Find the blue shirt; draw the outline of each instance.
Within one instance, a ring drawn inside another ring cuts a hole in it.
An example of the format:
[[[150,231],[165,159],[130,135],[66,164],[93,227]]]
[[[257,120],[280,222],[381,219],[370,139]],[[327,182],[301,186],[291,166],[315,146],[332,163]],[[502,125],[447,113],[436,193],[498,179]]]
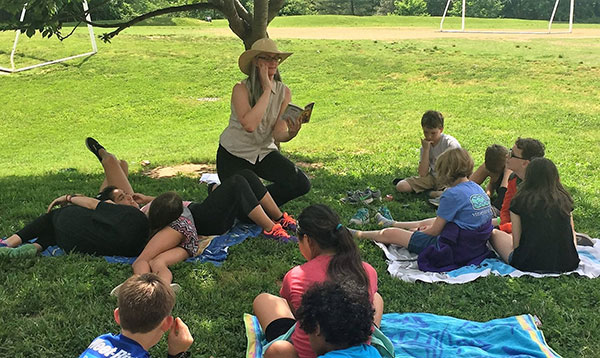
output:
[[[140,344],[133,340],[120,334],[114,336],[111,334],[106,334],[98,337],[94,340],[80,356],[79,358],[150,358],[149,354]]]
[[[319,358],[382,358],[376,348],[366,344],[359,344],[361,345],[354,346],[341,350],[331,351],[323,355],[319,356]]]
[[[482,188],[477,184],[471,181],[467,181],[446,189],[443,193],[440,199],[440,204],[436,214],[448,222],[452,222],[461,228],[467,230],[475,230],[479,228],[483,225],[490,222],[492,218],[492,212],[489,198]]]

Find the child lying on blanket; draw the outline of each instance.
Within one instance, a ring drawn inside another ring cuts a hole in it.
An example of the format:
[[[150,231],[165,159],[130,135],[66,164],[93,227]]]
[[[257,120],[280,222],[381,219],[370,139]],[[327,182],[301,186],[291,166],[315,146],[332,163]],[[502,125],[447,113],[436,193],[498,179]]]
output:
[[[489,198],[479,185],[468,179],[473,170],[473,161],[468,152],[462,148],[448,149],[437,158],[436,169],[439,178],[447,188],[441,196],[436,218],[413,222],[393,222],[391,227],[378,231],[351,231],[355,237],[369,239],[386,244],[393,244],[405,247],[411,252],[418,254],[419,269],[426,271],[442,272],[452,270],[469,264],[478,264],[486,258],[490,253],[486,245],[492,231],[492,212]]]
[[[117,204],[133,206],[137,208],[141,205],[146,205],[140,209],[147,214],[150,220],[151,238],[138,258],[133,265],[133,273],[138,274],[149,272],[157,273],[166,283],[172,282],[172,275],[168,267],[197,254],[200,242],[198,235],[220,235],[230,229],[236,219],[253,222],[264,228],[263,235],[284,242],[295,241],[295,237],[288,234],[285,229],[296,230],[295,220],[286,213],[282,213],[258,177],[249,170],[242,170],[231,176],[209,194],[203,202],[182,202],[181,198],[172,192],[163,194],[157,198],[135,193],[128,179],[127,163],[109,152],[93,138],[86,138],[86,144],[89,150],[100,160],[105,172],[105,179],[100,189],[99,199],[111,200]]]
[[[338,215],[325,205],[316,204],[305,208],[298,218],[297,236],[300,252],[309,262],[293,268],[285,275],[280,292],[280,297],[263,292],[254,299],[253,309],[268,342],[273,342],[264,353],[265,358],[274,357],[283,358],[288,357],[315,358],[316,354],[311,348],[308,334],[300,327],[293,328],[296,321],[296,313],[301,303],[302,296],[312,284],[329,280],[335,282],[351,280],[369,292],[369,300],[375,311],[374,323],[379,327],[383,310],[383,300],[377,292],[377,273],[370,264],[361,261],[359,250],[348,230],[340,224]]]
[[[494,230],[491,242],[504,261],[518,269],[524,271],[551,273],[567,272],[577,269],[580,260],[576,248],[577,242],[572,219],[573,201],[571,197],[561,184],[556,166],[551,160],[544,158],[535,158],[529,164],[525,172],[525,179],[510,204],[510,213],[512,225],[512,236],[502,231]]]
[[[340,283],[327,281],[322,283],[317,283],[310,287],[302,297],[301,305],[297,312],[299,326],[308,334],[311,348],[320,358],[353,358],[378,358],[382,357],[376,349],[366,343],[371,335],[374,313],[367,290],[351,281]]]

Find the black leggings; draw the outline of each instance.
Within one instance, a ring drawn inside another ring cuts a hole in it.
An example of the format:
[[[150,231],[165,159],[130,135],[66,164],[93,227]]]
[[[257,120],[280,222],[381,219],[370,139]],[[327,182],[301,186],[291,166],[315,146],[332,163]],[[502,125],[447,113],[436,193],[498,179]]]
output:
[[[277,205],[280,206],[291,200],[301,196],[309,192],[311,185],[309,180],[305,173],[278,151],[273,151],[260,161],[253,164],[228,152],[225,148],[220,145],[217,152],[217,172],[222,182],[233,175],[244,169],[250,170],[260,177],[273,183],[266,187]]]
[[[213,191],[209,195],[202,203],[191,203],[188,207],[192,213],[198,234],[205,235],[217,235],[222,234],[231,228],[236,218],[246,222],[251,221],[248,217],[248,214],[259,205],[259,201],[265,196],[267,190],[255,173],[249,170],[242,170],[225,180]]]
[[[58,210],[54,210],[42,215],[27,225],[22,229],[16,233],[22,240],[24,244],[37,237],[36,243],[40,245],[44,250],[49,246],[56,245],[56,241],[53,221],[53,217]]]

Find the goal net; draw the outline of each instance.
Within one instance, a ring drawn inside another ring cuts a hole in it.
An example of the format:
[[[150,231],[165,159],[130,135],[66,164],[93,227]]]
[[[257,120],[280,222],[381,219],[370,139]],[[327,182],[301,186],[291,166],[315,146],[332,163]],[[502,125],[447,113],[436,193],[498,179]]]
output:
[[[87,26],[89,34],[92,51],[80,54],[52,60],[22,67],[17,67],[15,63],[15,55],[17,48],[21,31],[17,30],[16,32],[12,50],[10,54],[10,68],[0,67],[0,71],[11,73],[18,72],[66,61],[77,58],[94,55],[97,51],[97,47],[94,34],[93,28],[89,23]],[[83,1],[82,5],[84,12],[86,15],[86,20],[91,22],[91,15],[90,17],[87,1]],[[25,17],[27,4],[25,4],[21,13],[19,21],[23,22]]]
[[[570,0],[569,17],[569,23],[568,30],[564,31],[553,31],[552,28],[553,22],[560,0],[556,0],[549,21],[547,31],[508,31],[496,30],[492,31],[478,30],[466,30],[466,25],[465,23],[467,8],[466,0],[462,0],[461,23],[461,30],[450,30],[444,29],[444,22],[451,4],[455,0],[448,0],[440,23],[440,32],[452,32],[475,33],[493,33],[532,34],[539,34],[562,33],[572,33],[574,8],[574,0]]]

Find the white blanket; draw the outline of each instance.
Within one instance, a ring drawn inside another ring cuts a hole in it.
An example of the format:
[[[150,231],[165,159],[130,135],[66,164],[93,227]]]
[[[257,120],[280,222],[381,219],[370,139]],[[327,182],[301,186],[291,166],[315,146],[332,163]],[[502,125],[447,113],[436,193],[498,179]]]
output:
[[[391,275],[404,281],[411,282],[419,281],[428,282],[444,282],[454,284],[466,283],[491,274],[502,276],[518,277],[526,275],[535,277],[558,276],[561,274],[543,274],[521,271],[509,265],[498,259],[486,259],[479,265],[472,265],[464,267],[451,271],[443,273],[419,271],[417,263],[417,255],[410,253],[404,248],[394,245],[385,245],[380,243],[376,243],[384,252],[387,258],[388,271]],[[594,246],[576,246],[580,259],[579,267],[574,271],[564,274],[572,274],[574,273],[591,278],[600,277],[600,240],[594,238]]]

